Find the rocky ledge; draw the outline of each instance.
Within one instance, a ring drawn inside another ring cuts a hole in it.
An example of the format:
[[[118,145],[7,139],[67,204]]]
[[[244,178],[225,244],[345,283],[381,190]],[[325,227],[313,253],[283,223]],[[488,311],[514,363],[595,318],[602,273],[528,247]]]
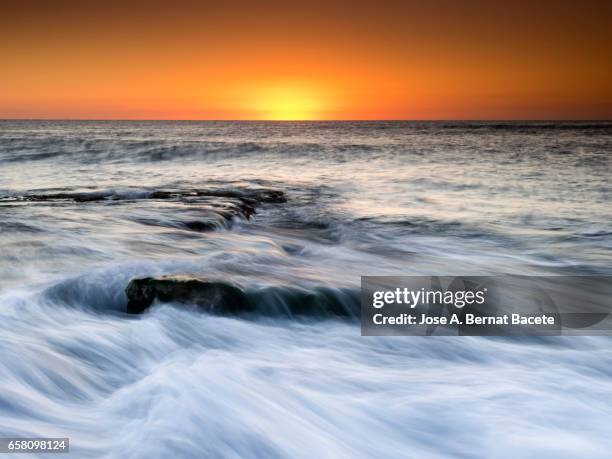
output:
[[[131,205],[136,208],[130,219],[138,223],[150,226],[159,226],[199,232],[231,227],[235,218],[248,220],[256,213],[257,207],[264,203],[273,204],[285,203],[287,199],[283,191],[272,189],[202,189],[134,190],[105,190],[81,192],[41,193],[28,193],[21,195],[0,196],[0,204],[19,202],[32,202],[53,205],[67,205],[95,203],[106,203],[114,205]],[[163,206],[150,206],[149,209],[158,211],[160,215],[143,215],[143,206],[137,205],[143,202],[164,202]]]

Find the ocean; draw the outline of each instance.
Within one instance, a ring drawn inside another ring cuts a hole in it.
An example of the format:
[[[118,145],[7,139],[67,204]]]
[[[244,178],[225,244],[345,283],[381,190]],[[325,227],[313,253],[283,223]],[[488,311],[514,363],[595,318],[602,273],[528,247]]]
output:
[[[368,458],[609,458],[612,447],[612,339],[605,337],[361,337],[358,306],[361,275],[612,275],[612,122],[264,122],[0,121],[0,437],[70,437],[71,456],[82,458],[218,458]],[[203,312],[194,305],[156,302],[140,315],[126,314],[126,288],[131,279],[173,275],[205,277],[240,285],[251,297],[256,310],[247,317]],[[346,313],[340,316],[319,305],[323,296]]]

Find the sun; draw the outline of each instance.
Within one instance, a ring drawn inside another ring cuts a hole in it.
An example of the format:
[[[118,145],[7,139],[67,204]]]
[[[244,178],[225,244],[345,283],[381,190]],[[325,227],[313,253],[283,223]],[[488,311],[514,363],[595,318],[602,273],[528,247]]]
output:
[[[260,119],[269,120],[285,121],[296,120],[313,120],[320,119],[324,109],[323,97],[313,89],[296,86],[285,86],[279,85],[257,91],[256,101],[254,103],[254,108]]]

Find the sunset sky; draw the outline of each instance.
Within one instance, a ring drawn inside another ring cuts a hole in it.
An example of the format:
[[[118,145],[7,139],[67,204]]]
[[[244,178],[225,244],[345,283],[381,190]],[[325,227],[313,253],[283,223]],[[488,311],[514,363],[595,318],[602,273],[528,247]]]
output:
[[[183,2],[42,2],[25,0],[3,5],[0,14],[0,118],[173,119],[612,119],[612,2],[492,1],[352,2]]]

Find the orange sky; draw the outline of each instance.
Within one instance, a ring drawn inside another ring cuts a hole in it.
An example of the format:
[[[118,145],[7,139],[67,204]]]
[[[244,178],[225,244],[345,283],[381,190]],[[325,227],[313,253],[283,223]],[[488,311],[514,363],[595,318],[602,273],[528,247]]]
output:
[[[487,1],[321,2],[184,2],[45,2],[25,0],[2,6],[0,17],[0,118],[241,119],[612,119],[612,2]]]

